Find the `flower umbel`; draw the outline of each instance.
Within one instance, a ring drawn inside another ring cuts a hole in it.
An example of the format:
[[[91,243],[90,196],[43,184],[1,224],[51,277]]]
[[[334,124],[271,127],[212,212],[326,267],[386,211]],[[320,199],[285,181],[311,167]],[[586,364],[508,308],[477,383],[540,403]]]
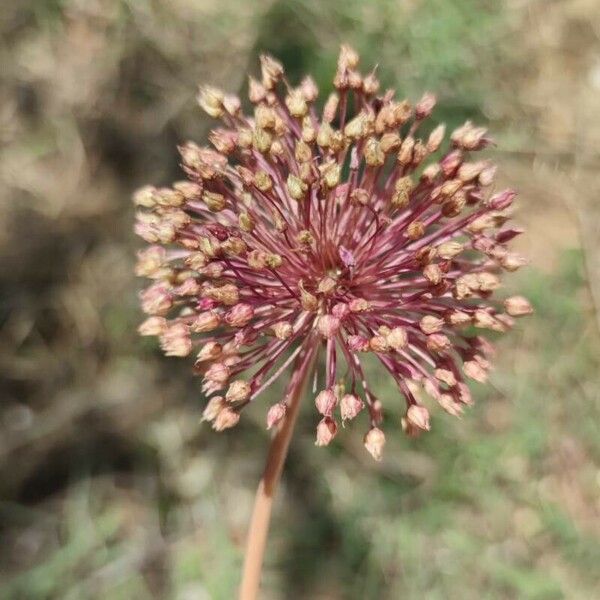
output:
[[[427,94],[413,106],[388,91],[381,95],[374,71],[364,77],[357,71],[358,55],[346,46],[341,50],[333,87],[320,116],[315,105],[319,90],[309,76],[293,88],[276,59],[262,56],[262,80],[250,78],[249,97],[255,111],[251,117],[242,113],[239,99],[211,87],[200,88],[199,106],[224,124],[210,132],[211,149],[188,142],[179,147],[187,179],[167,188],[143,187],[133,198],[139,209],[135,230],[150,246],[140,252],[136,273],[154,281],[141,295],[142,309],[150,316],[138,329],[142,335],[157,335],[167,356],[196,355],[195,371],[203,377],[203,392],[213,395],[203,415],[218,431],[237,425],[242,409],[284,373],[302,352],[321,350],[325,358],[324,380],[315,400],[318,416],[317,445],[328,445],[339,431],[338,421],[351,421],[366,408],[370,424],[364,446],[378,460],[385,444],[382,405],[369,388],[361,365],[365,355],[373,354],[394,379],[407,405],[402,428],[411,436],[430,429],[429,411],[421,403],[420,389],[436,400],[443,409],[456,416],[472,400],[465,380],[486,381],[493,347],[470,327],[505,333],[515,319],[533,311],[523,296],[494,300],[502,270],[514,271],[527,262],[506,246],[522,230],[506,226],[515,194],[510,190],[493,192],[495,165],[472,155],[492,143],[485,129],[466,123],[451,134],[446,144],[444,126],[431,127],[428,120],[435,106],[435,96]],[[277,425],[286,415],[286,397],[266,411],[268,428]]]

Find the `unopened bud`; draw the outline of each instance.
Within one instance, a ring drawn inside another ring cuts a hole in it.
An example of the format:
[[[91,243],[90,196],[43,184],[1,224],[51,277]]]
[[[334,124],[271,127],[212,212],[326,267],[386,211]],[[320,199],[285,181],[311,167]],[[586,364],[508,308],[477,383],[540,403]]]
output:
[[[156,336],[161,335],[165,331],[167,324],[166,318],[155,316],[151,316],[139,325],[138,329],[138,333],[143,336]]]
[[[423,95],[420,101],[416,104],[415,109],[415,115],[416,119],[421,120],[430,116],[436,104],[436,98],[434,94],[428,92]]]
[[[356,395],[352,394],[346,394],[342,396],[340,403],[340,407],[341,417],[343,421],[350,420],[354,419],[360,412],[363,408],[364,404]]]
[[[200,350],[197,355],[197,362],[203,362],[209,360],[214,360],[220,357],[222,353],[222,346],[217,342],[213,341],[209,341],[204,344]]]
[[[327,446],[332,441],[335,436],[337,432],[337,426],[336,421],[329,417],[325,417],[318,423],[317,429],[315,445],[320,446]]]
[[[437,368],[434,372],[434,377],[443,383],[450,387],[456,386],[457,381],[455,375],[451,370],[441,368]]]
[[[315,400],[315,404],[317,409],[320,414],[325,415],[331,415],[337,404],[337,400],[336,396],[332,390],[328,389],[322,391],[316,396]]]
[[[426,147],[429,153],[436,152],[439,148],[443,140],[445,133],[445,125],[441,124],[434,129],[429,136]]]
[[[181,357],[189,355],[192,349],[192,344],[188,329],[183,323],[177,323],[167,327],[160,336],[160,344],[166,356],[174,356]]]
[[[479,362],[475,360],[465,361],[463,364],[463,371],[466,376],[480,383],[486,383],[488,375],[486,370],[483,368]]]
[[[413,425],[418,428],[425,431],[430,431],[429,412],[424,406],[413,404],[408,408],[406,415],[407,420]]]
[[[236,380],[230,384],[225,397],[226,401],[233,403],[238,402],[242,402],[248,399],[251,393],[251,387],[249,383],[243,380]]]
[[[287,406],[284,402],[280,402],[275,404],[270,407],[267,413],[267,429],[269,430],[274,427],[278,425],[284,418],[286,414],[287,410]]]
[[[293,332],[293,328],[291,324],[285,321],[281,321],[274,324],[271,328],[276,338],[283,340],[289,339]]]
[[[234,427],[239,421],[240,417],[239,413],[234,410],[228,406],[224,406],[219,412],[215,418],[213,424],[213,429],[216,431],[222,431],[226,429]]]
[[[355,352],[359,351],[362,352],[366,352],[369,348],[369,340],[363,336],[359,335],[349,335],[348,338],[348,345],[351,350]]]
[[[438,256],[445,260],[450,260],[461,253],[463,250],[463,245],[458,242],[452,241],[441,243],[437,248]]]
[[[206,421],[210,422],[214,420],[219,413],[226,405],[224,400],[222,396],[215,396],[209,400],[203,412],[202,417],[202,421]]]
[[[528,315],[533,313],[533,309],[529,301],[525,298],[521,296],[514,296],[507,298],[504,302],[504,306],[506,311],[510,316],[517,317]]]
[[[195,333],[203,333],[212,331],[220,325],[221,319],[218,313],[212,311],[208,311],[198,315],[189,328]]]
[[[406,347],[408,343],[408,336],[406,330],[402,327],[394,327],[389,333],[386,337],[387,344],[395,350],[400,350]]]
[[[330,339],[334,337],[339,330],[340,326],[340,322],[338,318],[330,314],[326,314],[319,317],[317,325],[318,330],[321,335],[325,338]]]
[[[233,327],[243,327],[251,321],[254,315],[254,309],[250,304],[244,303],[238,303],[225,314],[225,322]]]
[[[385,436],[382,430],[376,427],[372,427],[366,434],[364,440],[364,445],[367,450],[376,461],[380,461],[382,458],[383,450],[386,441]]]
[[[200,106],[208,115],[214,118],[220,118],[223,114],[223,105],[224,95],[219,89],[209,86],[201,86],[199,92],[197,99]]]
[[[422,331],[427,334],[437,333],[443,329],[444,323],[443,319],[436,317],[432,315],[426,315],[420,320],[419,325]]]

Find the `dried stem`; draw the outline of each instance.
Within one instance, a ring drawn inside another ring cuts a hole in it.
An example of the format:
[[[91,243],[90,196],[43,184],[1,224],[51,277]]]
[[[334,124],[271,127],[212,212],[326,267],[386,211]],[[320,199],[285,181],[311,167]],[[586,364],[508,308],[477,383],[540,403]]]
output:
[[[307,344],[298,357],[293,374],[286,393],[287,409],[286,415],[271,443],[268,454],[264,471],[257,490],[254,507],[248,534],[243,572],[239,600],[255,600],[258,596],[264,554],[272,509],[274,495],[283,469],[300,404],[304,388],[318,352],[318,344]]]

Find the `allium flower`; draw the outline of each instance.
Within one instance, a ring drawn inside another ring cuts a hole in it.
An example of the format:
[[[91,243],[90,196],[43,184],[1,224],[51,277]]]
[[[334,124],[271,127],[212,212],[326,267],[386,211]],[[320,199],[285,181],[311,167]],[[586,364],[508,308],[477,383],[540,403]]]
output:
[[[395,381],[407,407],[402,427],[411,436],[430,429],[430,414],[421,401],[421,389],[454,416],[472,401],[466,381],[486,382],[493,348],[476,330],[508,331],[516,318],[533,311],[525,297],[494,300],[502,270],[514,271],[527,262],[506,246],[521,230],[507,226],[515,192],[494,190],[495,165],[473,155],[492,143],[485,129],[467,122],[445,139],[445,127],[429,124],[436,97],[426,93],[414,106],[388,91],[380,95],[375,71],[363,77],[358,71],[358,55],[348,47],[341,48],[334,86],[321,111],[316,108],[318,88],[309,76],[296,87],[286,80],[283,67],[271,57],[261,57],[262,81],[250,78],[248,95],[254,109],[250,117],[242,112],[240,99],[211,87],[200,88],[199,106],[223,123],[208,134],[212,149],[187,142],[179,148],[187,179],[168,188],[143,187],[133,198],[139,209],[135,231],[151,246],[139,253],[137,273],[153,281],[141,295],[142,309],[150,316],[140,327],[141,335],[157,335],[167,356],[196,355],[195,368],[210,399],[203,415],[218,431],[237,425],[241,411],[277,379],[292,371],[291,382],[322,351],[326,363],[316,396],[316,445],[328,445],[339,431],[338,422],[353,420],[366,407],[369,422],[364,447],[379,460],[386,439],[382,430],[383,404],[373,394],[364,376],[363,359],[371,353]],[[289,409],[287,396],[265,411],[268,428],[281,423]]]

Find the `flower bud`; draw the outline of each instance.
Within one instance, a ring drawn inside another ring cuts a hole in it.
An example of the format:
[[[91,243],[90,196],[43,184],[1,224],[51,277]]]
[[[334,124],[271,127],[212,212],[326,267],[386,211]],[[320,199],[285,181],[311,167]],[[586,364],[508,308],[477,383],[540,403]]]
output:
[[[429,136],[426,147],[429,153],[436,152],[439,148],[443,140],[445,133],[445,125],[441,124],[434,129]]]
[[[293,328],[291,324],[285,321],[281,321],[274,324],[271,328],[276,338],[283,340],[289,339],[293,332]]]
[[[436,317],[432,315],[426,315],[420,320],[419,325],[421,330],[426,334],[430,334],[439,332],[443,327],[444,323],[443,319]]]
[[[235,327],[243,327],[251,321],[254,315],[254,309],[250,304],[244,303],[238,303],[225,314],[225,322],[229,325]]]
[[[319,316],[317,324],[317,328],[319,332],[324,338],[331,339],[336,335],[339,330],[340,326],[340,320],[336,317],[329,314]]]
[[[224,95],[219,89],[209,86],[200,86],[199,93],[197,98],[200,106],[208,115],[214,118],[220,118],[223,114],[223,105]]]
[[[260,56],[262,83],[267,90],[271,90],[283,75],[284,71],[283,66],[275,59],[269,55],[264,54]]]
[[[363,408],[364,404],[356,395],[350,394],[346,394],[342,396],[340,403],[340,409],[342,421],[351,420],[355,418],[360,412]]]
[[[426,431],[430,431],[429,412],[424,406],[413,404],[408,408],[406,415],[407,420],[414,426],[422,430]]]
[[[528,315],[533,313],[533,309],[531,305],[527,299],[521,296],[514,296],[507,298],[504,302],[504,306],[506,311],[510,316],[517,317]]]
[[[450,387],[455,386],[457,382],[456,378],[454,374],[451,370],[441,368],[437,368],[434,372],[435,378],[444,383]]]
[[[438,353],[447,350],[451,347],[451,343],[448,337],[443,334],[435,333],[427,336],[427,347],[430,351]]]
[[[402,327],[398,326],[393,328],[386,337],[387,344],[395,350],[400,350],[404,348],[408,345],[408,336],[406,330]]]
[[[316,441],[314,445],[321,446],[327,446],[332,441],[335,436],[337,432],[337,425],[335,421],[331,418],[327,416],[322,419],[319,423],[317,427]]]
[[[140,293],[141,304],[143,312],[150,315],[157,315],[161,316],[166,314],[171,308],[173,303],[169,285],[163,282],[159,282],[147,288]]]
[[[224,400],[222,396],[213,396],[208,402],[203,412],[202,417],[202,421],[206,421],[210,422],[214,420],[219,413],[226,405]]]
[[[287,188],[289,192],[291,197],[296,200],[302,200],[305,196],[308,189],[306,183],[296,176],[290,173],[287,179]]]
[[[406,229],[406,234],[408,238],[412,240],[416,240],[422,237],[425,233],[425,227],[424,223],[418,220],[414,220],[416,221],[411,222]]]
[[[213,341],[209,341],[204,344],[200,350],[197,355],[197,362],[201,362],[209,360],[214,360],[220,357],[222,353],[222,346],[217,342]]]
[[[341,321],[347,317],[351,312],[347,303],[339,302],[333,306],[332,311],[333,316],[337,317]]]
[[[417,120],[421,120],[430,116],[436,104],[436,96],[430,92],[426,92],[423,96],[420,101],[416,104],[415,109],[415,117]]]
[[[519,254],[515,253],[507,253],[503,255],[500,261],[501,266],[506,270],[512,273],[528,263],[527,259]]]
[[[182,323],[177,323],[167,327],[160,336],[160,344],[166,356],[176,356],[180,357],[187,356],[192,351],[192,344],[188,330],[188,328]]]
[[[267,413],[267,431],[274,427],[278,425],[284,418],[286,414],[287,410],[287,406],[284,402],[280,402],[275,404],[270,407]]]
[[[223,210],[226,206],[227,202],[223,195],[215,192],[205,191],[203,194],[202,199],[206,205],[208,209],[212,212],[219,212]]]
[[[486,383],[488,375],[487,372],[481,365],[477,360],[473,360],[471,361],[465,361],[463,364],[463,371],[466,376],[480,383]]]
[[[226,401],[232,403],[238,402],[242,402],[246,400],[250,397],[251,391],[251,387],[249,383],[243,380],[235,380],[230,384],[225,397]]]
[[[380,353],[389,351],[389,345],[385,335],[377,335],[372,337],[369,341],[369,348],[374,352]]]
[[[333,391],[328,389],[322,391],[316,396],[315,400],[315,404],[317,409],[320,414],[325,415],[331,415],[337,404],[337,399]]]
[[[382,459],[383,449],[385,445],[385,436],[382,430],[376,427],[372,427],[366,434],[364,440],[364,445],[367,450],[376,461],[380,461]]]
[[[167,322],[165,318],[156,316],[151,316],[139,325],[138,329],[138,333],[143,336],[157,336],[163,333],[167,326]]]
[[[448,394],[440,394],[437,400],[440,406],[449,414],[453,416],[460,416],[462,412],[462,407],[461,403],[457,402],[452,395]]]
[[[234,427],[239,421],[240,417],[239,413],[234,410],[228,406],[224,406],[219,412],[215,418],[213,424],[213,429],[220,432],[226,429]]]
[[[463,245],[458,242],[453,241],[449,241],[441,244],[437,247],[438,256],[445,260],[450,260],[461,253],[464,250]]]
[[[423,270],[423,274],[426,279],[433,285],[437,285],[441,282],[443,277],[442,272],[438,264],[433,263],[427,265]]]
[[[220,384],[226,383],[229,378],[230,370],[228,366],[221,362],[212,363],[204,375],[204,379],[209,382]]]
[[[348,345],[351,350],[355,352],[359,351],[362,352],[366,352],[369,348],[369,340],[363,336],[359,335],[349,335],[348,338]]]
[[[212,331],[220,325],[221,319],[218,313],[211,311],[204,312],[198,315],[192,323],[190,329],[195,333],[203,333]]]

